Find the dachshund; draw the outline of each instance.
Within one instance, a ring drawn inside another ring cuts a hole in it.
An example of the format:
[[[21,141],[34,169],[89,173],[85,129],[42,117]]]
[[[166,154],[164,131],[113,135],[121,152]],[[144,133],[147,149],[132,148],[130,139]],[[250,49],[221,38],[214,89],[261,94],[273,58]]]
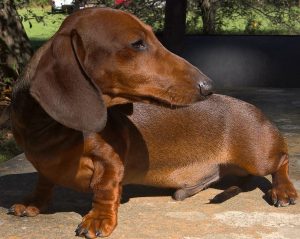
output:
[[[158,105],[162,107],[177,108],[185,107],[199,101],[205,101],[212,92],[212,81],[198,69],[183,59],[173,54],[163,47],[155,36],[151,28],[132,15],[119,10],[100,8],[90,8],[75,12],[64,20],[57,33],[36,52],[13,88],[12,101],[9,107],[12,130],[16,141],[24,151],[27,158],[38,172],[38,180],[35,191],[20,203],[12,205],[8,213],[18,216],[35,216],[44,211],[51,199],[54,185],[60,185],[80,191],[93,193],[92,208],[84,217],[76,230],[76,235],[88,238],[109,236],[117,225],[117,214],[122,188],[124,168],[135,162],[127,158],[132,156],[148,158],[143,149],[144,143],[135,127],[126,116],[131,114],[133,102]],[[145,165],[131,165],[137,176],[143,174]],[[168,156],[160,155],[162,160]],[[166,161],[165,166],[170,164]]]

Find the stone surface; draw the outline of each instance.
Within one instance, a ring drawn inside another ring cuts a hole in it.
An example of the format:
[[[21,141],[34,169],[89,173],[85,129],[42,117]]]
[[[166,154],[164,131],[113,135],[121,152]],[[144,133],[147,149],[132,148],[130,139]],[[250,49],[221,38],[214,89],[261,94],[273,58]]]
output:
[[[270,188],[270,178],[253,177],[247,184],[247,190],[220,204],[213,204],[209,201],[224,190],[231,182],[227,182],[210,188],[196,195],[181,202],[173,201],[171,197],[172,191],[139,186],[125,186],[123,198],[119,211],[119,225],[110,238],[115,239],[222,239],[292,239],[299,238],[300,232],[300,203],[284,208],[276,208],[268,204],[264,199],[264,192]],[[21,155],[0,165],[0,239],[31,239],[35,238],[46,239],[76,238],[74,231],[83,216],[91,207],[91,195],[78,193],[64,188],[57,188],[53,202],[48,212],[33,218],[17,217],[6,214],[9,207],[20,199],[33,188],[36,180],[36,174],[30,164]],[[278,126],[284,134],[289,144],[291,164],[290,168],[291,178],[300,192],[300,89],[241,89],[223,91],[224,94],[228,94],[255,104],[261,108]]]

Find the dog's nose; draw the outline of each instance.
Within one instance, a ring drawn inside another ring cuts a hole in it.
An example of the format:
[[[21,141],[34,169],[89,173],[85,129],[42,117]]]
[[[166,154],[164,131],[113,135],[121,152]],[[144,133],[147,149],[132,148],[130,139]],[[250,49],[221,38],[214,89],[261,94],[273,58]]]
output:
[[[200,94],[203,96],[207,96],[213,93],[213,84],[212,79],[211,81],[208,77],[207,79],[200,81],[199,84]]]

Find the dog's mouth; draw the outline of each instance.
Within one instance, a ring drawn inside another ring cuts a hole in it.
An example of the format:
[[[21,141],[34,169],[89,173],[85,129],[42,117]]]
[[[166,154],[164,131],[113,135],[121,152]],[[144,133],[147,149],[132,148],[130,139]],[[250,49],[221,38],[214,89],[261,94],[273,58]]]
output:
[[[185,107],[189,105],[189,104],[180,103],[176,102],[177,103],[173,102],[163,99],[152,96],[145,96],[141,97],[138,97],[140,98],[135,101],[137,102],[141,102],[155,105],[160,106],[162,106],[168,108],[174,108]]]
[[[165,107],[173,109],[184,107],[186,107],[200,100],[203,100],[207,97],[200,96],[196,99],[189,99],[185,101],[181,100],[175,100],[175,97],[170,97],[170,99],[163,98],[150,95],[136,95],[122,94],[118,94],[113,97],[113,99],[117,99],[114,104],[118,104],[117,102],[127,101],[127,103],[139,102],[151,104]]]

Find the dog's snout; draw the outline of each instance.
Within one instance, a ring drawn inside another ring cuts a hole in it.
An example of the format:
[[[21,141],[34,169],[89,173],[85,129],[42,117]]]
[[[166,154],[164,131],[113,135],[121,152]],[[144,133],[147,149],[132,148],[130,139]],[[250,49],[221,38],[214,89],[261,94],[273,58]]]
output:
[[[207,96],[213,93],[213,84],[212,79],[211,81],[208,77],[207,79],[200,81],[199,84],[200,94],[203,96]]]

